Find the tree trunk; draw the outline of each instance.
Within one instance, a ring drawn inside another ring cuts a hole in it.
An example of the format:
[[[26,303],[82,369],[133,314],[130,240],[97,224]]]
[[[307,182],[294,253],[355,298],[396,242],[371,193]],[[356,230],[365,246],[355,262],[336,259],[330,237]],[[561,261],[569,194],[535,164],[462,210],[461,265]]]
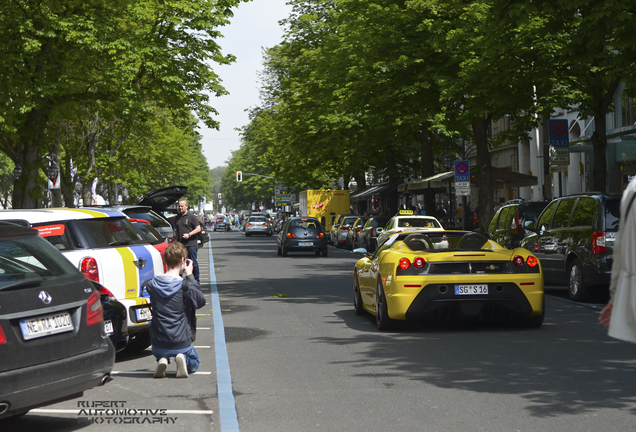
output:
[[[433,155],[432,143],[430,130],[428,121],[421,126],[420,142],[421,160],[421,174],[422,178],[432,177],[435,173],[435,169]],[[424,190],[424,207],[427,215],[435,215],[436,208],[435,197],[435,190],[428,188]]]
[[[604,192],[608,192],[607,171],[607,159],[606,155],[607,149],[607,139],[606,132],[607,128],[606,119],[606,115],[614,97],[616,91],[620,83],[620,78],[614,78],[607,90],[600,89],[594,92],[594,105],[596,109],[594,118],[595,124],[595,130],[591,138],[593,146],[594,162],[594,169],[592,190]]]
[[[477,164],[479,169],[478,194],[478,221],[479,227],[485,231],[494,213],[493,198],[493,194],[494,186],[492,178],[491,166],[488,142],[488,127],[490,120],[490,114],[485,118],[473,118],[472,127],[475,141],[477,156]]]

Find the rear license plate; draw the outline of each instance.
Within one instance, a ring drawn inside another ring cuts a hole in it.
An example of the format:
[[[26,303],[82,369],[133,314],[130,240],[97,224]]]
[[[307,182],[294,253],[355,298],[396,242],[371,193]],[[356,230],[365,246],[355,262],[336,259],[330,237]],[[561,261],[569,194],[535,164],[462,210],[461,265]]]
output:
[[[137,322],[141,322],[148,321],[152,319],[152,314],[149,308],[145,307],[147,308],[139,308],[135,310],[137,321]]]
[[[313,246],[313,242],[299,242],[299,247],[311,247]]]
[[[112,321],[108,320],[110,321],[105,321],[104,324],[105,334],[108,336],[112,335],[114,332],[114,328],[112,322]]]
[[[20,326],[24,340],[28,340],[55,334],[71,331],[74,329],[69,312],[62,312],[31,319],[20,320]]]
[[[488,285],[455,285],[455,295],[469,295],[484,294],[488,294]]]

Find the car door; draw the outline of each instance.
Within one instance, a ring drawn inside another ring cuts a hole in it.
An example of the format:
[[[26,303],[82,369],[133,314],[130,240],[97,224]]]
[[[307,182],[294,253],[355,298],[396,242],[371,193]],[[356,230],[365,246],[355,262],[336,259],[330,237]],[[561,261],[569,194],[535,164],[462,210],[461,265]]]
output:
[[[566,274],[567,268],[567,257],[572,248],[575,238],[570,227],[570,221],[573,209],[576,202],[576,198],[560,200],[552,222],[552,238],[553,246],[550,250],[546,250],[546,254],[547,264],[552,272],[551,278],[556,282],[561,283],[567,282]]]
[[[548,205],[539,218],[533,230],[522,242],[522,246],[529,250],[540,260],[544,274],[544,278],[547,282],[552,276],[544,264],[547,263],[546,254],[546,243],[549,250],[552,246],[551,245],[550,229],[552,221],[558,202],[557,199]]]
[[[513,217],[517,206],[506,206],[501,209],[501,213],[497,225],[495,237],[495,241],[501,245],[501,246],[509,248],[510,246],[510,233],[512,222]]]

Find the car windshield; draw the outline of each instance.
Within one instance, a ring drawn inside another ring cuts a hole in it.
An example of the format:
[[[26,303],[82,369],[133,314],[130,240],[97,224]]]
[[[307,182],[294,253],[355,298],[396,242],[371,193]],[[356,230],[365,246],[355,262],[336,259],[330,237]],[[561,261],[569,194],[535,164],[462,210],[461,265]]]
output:
[[[416,251],[440,252],[447,251],[469,251],[480,250],[489,240],[480,233],[472,232],[469,233],[448,231],[450,232],[439,231],[441,232],[418,233],[403,235],[397,238],[397,241],[403,241],[411,250]]]
[[[76,274],[78,270],[65,258],[49,244],[39,236],[30,235],[5,238],[0,240],[0,290],[34,287],[40,285],[46,280],[64,275]]]
[[[423,218],[399,218],[398,223],[398,227],[405,227],[426,228],[442,228],[439,224],[435,219]]]
[[[607,199],[605,203],[605,230],[610,232],[614,232],[618,231],[619,226],[620,212],[620,199]]]
[[[85,219],[77,221],[92,248],[101,248],[131,245],[147,244],[142,235],[132,224],[127,218],[97,218],[95,219]]]

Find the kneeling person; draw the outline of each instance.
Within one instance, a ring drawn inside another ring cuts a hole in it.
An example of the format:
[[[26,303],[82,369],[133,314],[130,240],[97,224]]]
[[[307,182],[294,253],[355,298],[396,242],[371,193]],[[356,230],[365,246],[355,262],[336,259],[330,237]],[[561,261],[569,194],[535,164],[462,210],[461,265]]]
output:
[[[163,378],[171,357],[174,357],[177,367],[177,378],[187,378],[189,373],[195,372],[199,366],[199,357],[192,344],[192,332],[188,317],[194,315],[194,311],[204,306],[206,302],[199,285],[192,275],[193,267],[192,260],[188,259],[188,251],[182,243],[176,242],[168,245],[164,253],[164,258],[168,269],[164,275],[160,275],[151,280],[147,287],[150,296],[153,316],[150,329],[152,344],[152,351],[157,360],[154,378]],[[180,276],[183,271],[185,275],[184,279]]]

